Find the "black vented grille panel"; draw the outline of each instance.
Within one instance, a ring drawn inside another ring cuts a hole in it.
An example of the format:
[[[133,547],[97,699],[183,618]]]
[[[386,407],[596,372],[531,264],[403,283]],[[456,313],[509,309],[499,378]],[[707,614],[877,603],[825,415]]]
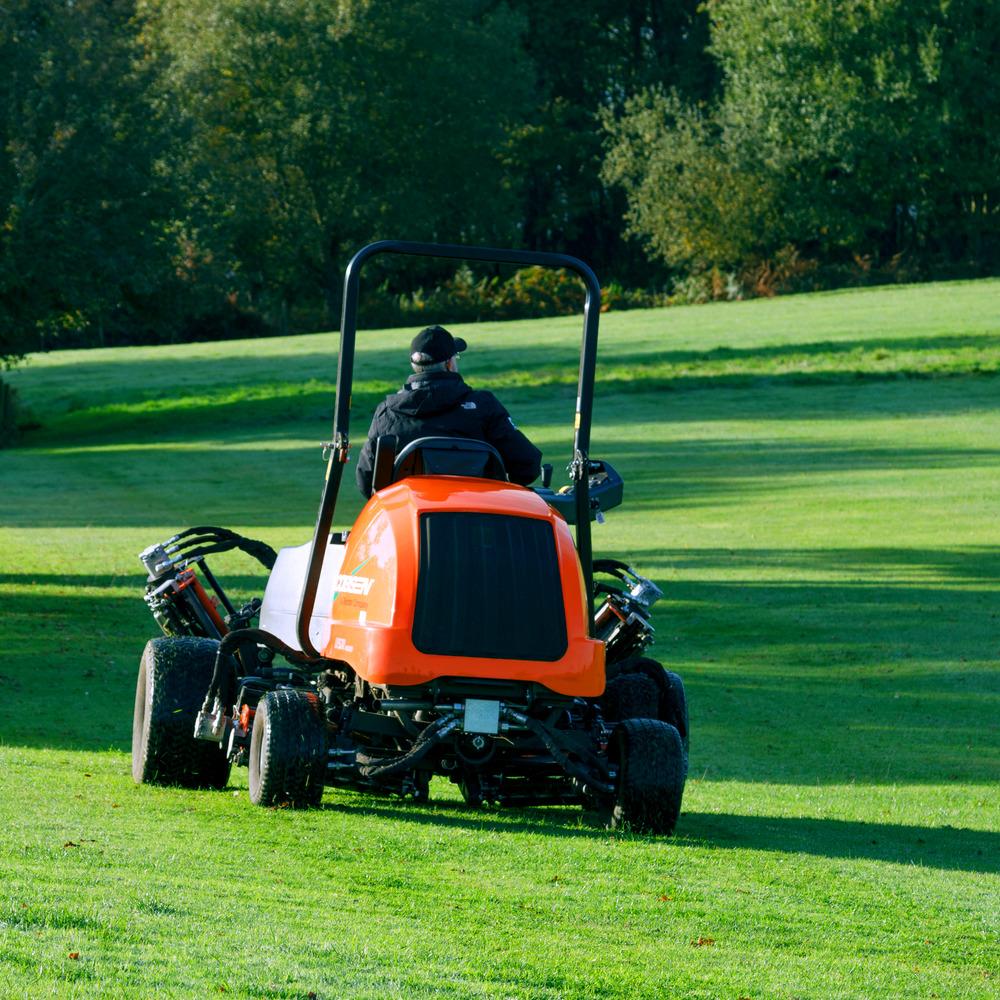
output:
[[[428,654],[549,661],[560,660],[567,648],[566,627],[554,534],[550,522],[536,519],[492,514],[439,512],[420,516],[420,554],[418,588],[412,636],[416,649]]]

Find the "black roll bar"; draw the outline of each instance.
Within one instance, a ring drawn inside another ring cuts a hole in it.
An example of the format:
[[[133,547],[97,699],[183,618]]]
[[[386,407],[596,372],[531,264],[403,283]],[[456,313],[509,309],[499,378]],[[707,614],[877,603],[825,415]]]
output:
[[[322,654],[312,645],[309,629],[344,466],[349,459],[349,424],[361,269],[366,261],[377,255],[386,253],[572,270],[584,281],[586,292],[575,417],[573,454],[569,470],[575,485],[576,507],[576,544],[583,571],[587,599],[589,630],[593,636],[593,580],[589,485],[589,451],[601,293],[599,283],[592,269],[578,258],[562,254],[471,246],[400,241],[380,241],[365,246],[354,255],[346,268],[341,323],[335,407],[331,448],[297,619],[297,635],[303,651],[310,657],[321,658]]]

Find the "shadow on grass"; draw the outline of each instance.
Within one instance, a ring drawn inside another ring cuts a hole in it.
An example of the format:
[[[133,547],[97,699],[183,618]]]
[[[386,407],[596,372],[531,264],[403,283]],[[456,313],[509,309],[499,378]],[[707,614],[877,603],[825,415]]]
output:
[[[856,340],[707,350],[604,352],[598,368],[597,397],[683,394],[713,390],[714,399],[670,407],[669,420],[752,419],[807,420],[830,416],[821,390],[849,391],[852,402],[837,407],[841,419],[857,419],[889,411],[902,416],[970,409],[963,392],[931,391],[930,385],[994,384],[1000,371],[999,337],[987,334],[950,337]],[[74,382],[83,385],[100,374],[122,386],[156,386],[126,397],[129,404],[156,401],[150,409],[87,408],[84,400],[51,420],[36,414],[47,426],[23,435],[22,447],[44,447],[70,440],[116,443],[188,439],[192,425],[224,431],[236,425],[258,428],[263,436],[272,425],[313,422],[318,430],[330,422],[334,400],[331,382],[335,371],[330,355],[288,355],[289,371],[283,374],[280,355],[262,360],[253,356],[226,360],[227,381],[198,380],[206,362],[199,358],[170,360],[169,370],[176,393],[163,384],[164,360],[119,358],[112,362],[72,361]],[[472,386],[487,379],[513,414],[524,423],[571,425],[576,384],[574,354],[561,347],[523,345],[517,349],[517,370],[508,369],[509,359],[499,352],[467,376]],[[406,378],[404,366],[384,363],[384,352],[371,351],[374,371],[359,364],[357,378],[383,383],[389,392]],[[895,366],[879,366],[902,350],[935,359],[934,352],[978,348],[991,353],[981,359],[943,360],[923,368],[904,358]],[[359,382],[355,387],[352,409],[356,423],[365,425],[382,395]],[[722,364],[751,365],[747,371],[712,370]],[[781,405],[762,406],[760,397],[781,396]],[[316,376],[331,379],[329,387],[315,388]],[[536,404],[556,401],[563,403],[537,412]],[[312,383],[305,389],[292,380],[296,374]],[[833,358],[829,365],[809,362],[826,356]],[[238,398],[241,387],[251,391],[251,398]],[[186,392],[205,399],[197,402],[185,397]]]
[[[871,546],[840,548],[785,549],[781,548],[689,548],[657,555],[654,560],[661,569],[708,571],[714,570],[737,571],[741,569],[756,572],[762,569],[794,570],[826,575],[831,572],[860,574],[860,583],[887,572],[898,583],[908,579],[918,582],[949,580],[958,583],[1000,584],[1000,546],[975,545],[932,549]],[[760,581],[748,581],[747,586]]]
[[[657,656],[684,675],[692,716],[692,774],[702,779],[820,784],[867,783],[992,783],[1000,766],[1000,679],[994,669],[1000,625],[1000,548],[929,549],[687,550],[658,554],[642,567],[663,585],[667,598],[656,608]],[[0,739],[25,746],[128,750],[136,663],[146,640],[158,633],[141,599],[145,579],[139,574],[115,578],[78,574],[3,573],[4,642],[0,648],[0,692],[6,705]],[[226,561],[212,564],[236,600],[262,592],[265,573],[226,572]],[[53,717],[51,699],[57,689],[62,703],[84,708]],[[768,569],[778,579],[754,579],[750,567]],[[664,579],[679,568],[686,578],[667,584]]]
[[[8,526],[61,527],[110,524],[117,526],[198,523],[274,526],[302,523],[304,541],[310,536],[324,469],[318,444],[284,447],[247,427],[216,444],[161,440],[155,448],[120,443],[108,452],[96,445],[55,452],[15,452],[7,460],[13,488],[0,498],[0,521]],[[1000,448],[966,448],[785,441],[773,438],[735,439],[710,438],[654,444],[618,438],[605,446],[597,440],[591,454],[611,461],[626,480],[625,510],[642,517],[651,512],[733,504],[751,496],[804,487],[807,477],[835,473],[981,469],[1000,467]],[[362,500],[353,482],[361,432],[341,487],[336,524],[347,527],[360,509]],[[182,471],[185,488],[180,491],[164,487],[164,468]],[[557,485],[563,480],[562,463],[570,452],[554,447],[544,457],[558,468]],[[53,483],[60,483],[60,493],[73,497],[71,502],[53,502]]]
[[[161,634],[143,601],[145,577],[141,574],[122,576],[109,580],[108,576],[34,573],[1,573],[0,578],[0,706],[0,744],[46,749],[130,752],[133,703],[139,660],[146,642]],[[224,574],[224,586],[235,599],[262,593],[265,576],[261,575]]]
[[[991,406],[988,398],[976,402],[974,387],[984,398],[996,392],[998,372],[819,372],[659,376],[644,374],[641,365],[622,377],[602,376],[596,387],[596,412],[610,398],[655,397],[663,409],[662,419],[673,422],[846,419],[859,420],[890,413],[898,417],[958,413]],[[209,399],[196,403],[184,400],[147,409],[87,409],[54,418],[21,436],[21,448],[64,446],[68,443],[123,444],[190,440],[193,428],[202,428],[206,436],[230,436],[233,428],[248,428],[239,438],[249,440],[294,434],[323,435],[331,423],[334,400],[332,391],[296,390],[267,398]],[[494,390],[519,423],[540,426],[572,426],[576,383],[568,378],[552,378],[529,385],[507,385]],[[352,406],[353,437],[362,435],[385,392],[355,391]],[[470,385],[477,387],[476,378],[469,376]]]
[[[954,870],[988,873],[1000,872],[1000,833],[962,828],[917,826],[796,817],[754,816],[694,812],[682,814],[675,839],[680,843],[706,842],[717,848],[763,850],[855,859],[865,859]]]
[[[372,796],[370,803],[359,804],[338,802],[334,791],[334,800],[323,804],[322,809],[364,817],[369,816],[440,827],[451,827],[483,832],[525,833],[548,837],[561,837],[593,839],[612,835],[596,814],[585,812],[580,807],[486,808],[463,807],[452,802],[426,805],[418,805],[398,800],[388,801],[384,798]]]
[[[704,439],[653,444],[617,439],[606,450],[598,443],[593,450],[595,457],[607,458],[625,478],[625,506],[621,509],[639,516],[651,516],[664,510],[681,510],[737,504],[762,494],[769,495],[812,487],[808,477],[840,472],[845,474],[994,468],[1000,466],[1000,447],[956,448],[815,441],[799,442],[756,437],[749,439]]]
[[[212,384],[205,376],[207,366],[215,364],[229,385],[258,384],[285,377],[285,372],[333,380],[337,373],[337,335],[317,334],[329,338],[329,350],[306,352],[294,349],[257,356],[251,343],[243,346],[242,354],[214,359],[175,357],[184,347],[178,347],[163,356],[143,357],[139,351],[133,356],[119,354],[112,360],[82,360],[78,353],[60,362],[49,360],[44,374],[63,368],[71,371],[74,381],[85,385],[112,372],[125,374],[121,384],[144,386],[163,384],[166,370],[172,383],[184,385]],[[644,350],[618,351],[614,339],[600,338],[601,363],[630,365],[648,363],[692,365],[722,361],[782,363],[791,359],[857,354],[860,360],[871,354],[879,361],[897,353],[917,351],[927,353],[972,350],[989,351],[1000,347],[1000,337],[995,332],[894,338],[879,336],[732,347],[719,344],[705,349],[672,349],[669,328],[665,327],[663,337]],[[571,370],[578,361],[578,330],[560,328],[547,343],[544,331],[530,343],[520,342],[527,336],[524,331],[515,335],[516,349],[502,326],[477,340],[470,336],[471,351],[463,360],[471,372],[484,377],[509,368],[510,350],[515,349],[517,363],[528,369],[559,365]],[[364,330],[359,333],[356,348],[355,378],[394,378],[406,373],[405,358],[410,335],[401,328],[397,334],[398,352],[387,351],[382,340],[376,346],[367,341]]]
[[[683,846],[769,851],[851,859],[864,859],[961,871],[992,873],[1000,872],[1000,833],[958,828],[833,820],[802,817],[751,816],[736,814],[682,812],[675,834],[663,842]],[[333,801],[322,808],[363,817],[372,816],[400,822],[461,829],[485,833],[516,833],[548,838],[606,839],[618,836],[644,836],[609,831],[599,815],[576,808],[552,807],[484,811],[443,806],[438,809],[397,804],[341,804]]]
[[[875,337],[756,345],[745,347],[717,346],[702,350],[666,350],[626,354],[620,359],[626,364],[644,358],[671,363],[689,364],[723,360],[750,361],[771,360],[780,362],[791,358],[874,354],[883,359],[891,354],[910,351],[931,352],[971,349],[984,351],[1000,348],[1000,335],[992,333],[906,337]],[[664,339],[669,343],[669,334]]]

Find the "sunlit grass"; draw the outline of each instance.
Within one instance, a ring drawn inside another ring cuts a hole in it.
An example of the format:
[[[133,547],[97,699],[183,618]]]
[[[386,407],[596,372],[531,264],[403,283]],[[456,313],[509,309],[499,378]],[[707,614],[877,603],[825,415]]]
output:
[[[14,378],[39,427],[0,463],[0,996],[561,997],[992,997],[997,993],[1000,830],[1000,378],[1000,281],[879,290],[604,316],[593,454],[611,461],[626,478],[626,502],[593,534],[598,554],[626,558],[658,581],[667,595],[656,608],[657,655],[685,676],[692,710],[692,774],[675,838],[612,835],[575,809],[468,812],[444,783],[427,808],[329,789],[320,812],[253,810],[240,771],[224,793],[134,787],[127,758],[136,659],[155,627],[142,602],[138,550],[189,523],[221,523],[281,546],[310,535],[323,472],[320,443],[329,435],[337,338],[329,334],[239,343],[58,353],[36,358]],[[462,328],[471,348],[461,364],[471,383],[493,387],[560,472],[569,455],[580,322],[564,320]],[[352,437],[360,443],[376,399],[396,386],[411,331],[375,331],[360,338]],[[260,592],[264,578],[251,560],[227,555],[216,566],[240,598]],[[348,478],[336,524],[348,526],[361,506]]]

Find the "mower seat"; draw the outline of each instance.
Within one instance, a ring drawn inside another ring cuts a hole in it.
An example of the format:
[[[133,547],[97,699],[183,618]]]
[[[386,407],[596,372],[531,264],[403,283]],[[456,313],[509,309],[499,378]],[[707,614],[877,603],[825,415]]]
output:
[[[502,458],[495,448],[487,442],[471,439],[438,436],[420,438],[408,443],[393,459],[388,458],[395,452],[395,439],[387,435],[378,439],[373,484],[375,490],[412,475],[436,475],[484,478],[507,482],[508,478]],[[390,478],[388,461],[392,461]]]

